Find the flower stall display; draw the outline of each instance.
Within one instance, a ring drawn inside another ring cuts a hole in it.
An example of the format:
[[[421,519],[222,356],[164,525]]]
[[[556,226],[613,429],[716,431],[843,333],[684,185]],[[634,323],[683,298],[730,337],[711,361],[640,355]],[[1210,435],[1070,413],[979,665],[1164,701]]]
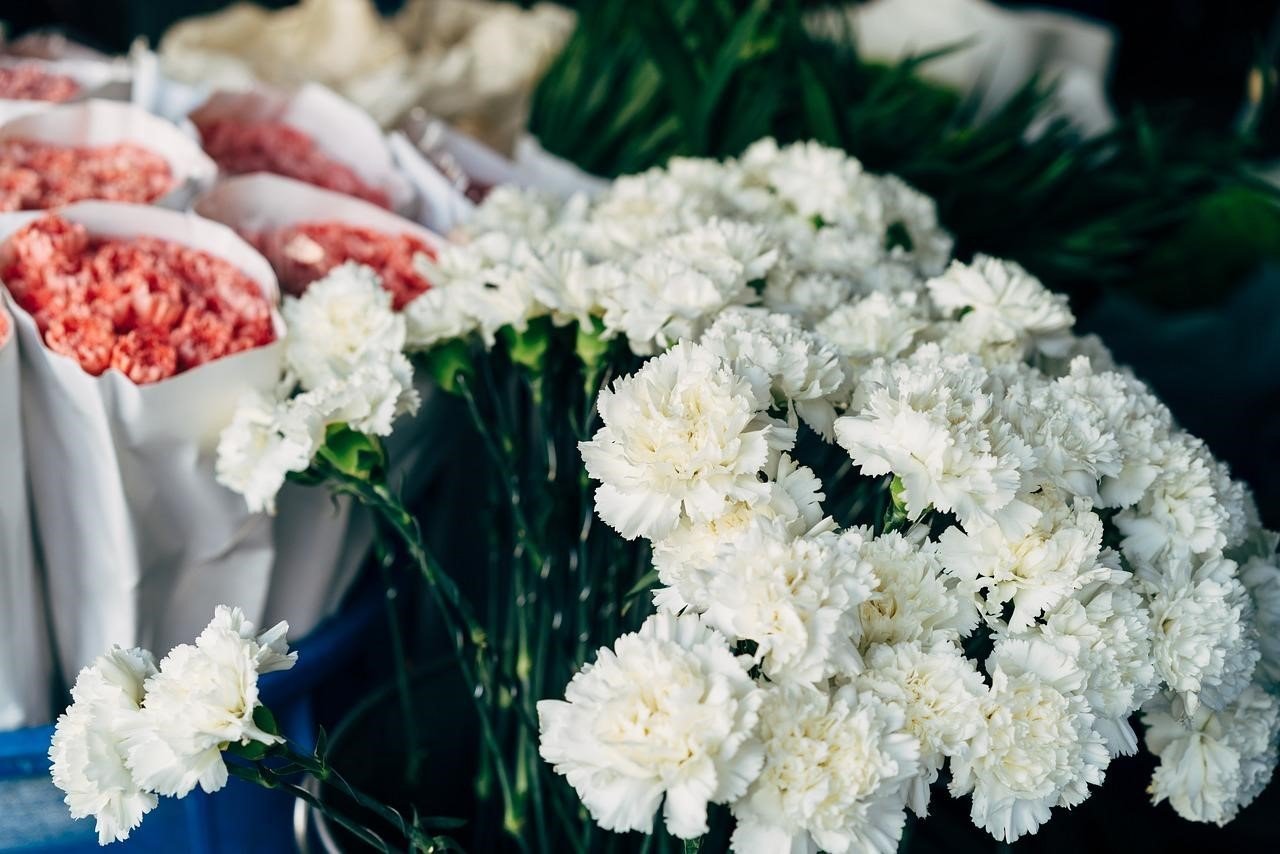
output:
[[[973,824],[1005,843],[1025,837],[1102,787],[1111,758],[1144,748],[1160,760],[1150,792],[1190,820],[1224,823],[1257,795],[1274,769],[1279,731],[1272,650],[1259,631],[1276,623],[1276,538],[1260,527],[1247,492],[1096,339],[1076,337],[1068,305],[1017,264],[985,256],[957,262],[929,198],[829,147],[762,141],[725,163],[690,159],[616,181],[600,198],[559,201],[513,188],[494,189],[461,235],[423,267],[432,283],[388,333],[322,341],[301,362],[321,369],[288,397],[242,407],[220,447],[223,480],[261,507],[288,477],[310,471],[374,509],[438,598],[482,731],[478,834],[502,832],[523,850],[611,850],[632,840],[602,831],[656,833],[734,850],[895,851],[909,813],[924,819],[935,798],[968,798]],[[489,455],[490,588],[487,601],[470,602],[403,507],[384,480],[378,436],[406,403],[401,348],[466,403]],[[356,417],[335,428],[316,390],[364,369],[383,377],[338,398]],[[364,309],[346,311],[362,331],[388,322]]]
[[[6,474],[0,485],[0,647],[4,652],[0,657],[0,732],[47,721],[50,713],[51,665],[43,593],[35,559],[26,483],[26,460],[20,417],[21,381],[18,348],[11,315],[0,299],[0,470]]]
[[[213,479],[213,449],[239,398],[249,389],[271,390],[278,377],[283,325],[275,309],[277,283],[266,261],[225,227],[199,218],[154,207],[105,202],[81,202],[52,213],[13,213],[0,216],[0,273],[14,318],[22,375],[21,413],[33,510],[59,663],[64,673],[74,673],[113,643],[167,649],[199,628],[213,603],[232,602],[256,615],[265,601],[273,551],[268,520],[257,517]]]
[[[333,92],[316,84],[306,84],[292,91],[260,87],[244,92],[216,92],[188,116],[199,132],[202,145],[224,174],[235,175],[256,172],[274,173],[365,200],[387,209],[409,213],[414,203],[413,190],[397,170],[383,133],[368,115]]]
[[[212,184],[217,168],[195,143],[177,127],[130,104],[95,100],[52,107],[37,113],[20,116],[0,125],[0,210],[8,211],[48,209],[80,201],[97,200],[150,204],[173,208],[184,208],[195,195]]]
[[[196,212],[229,226],[260,249],[274,267],[292,306],[318,281],[331,274],[349,276],[348,262],[366,266],[360,275],[382,283],[394,312],[431,285],[416,265],[415,256],[433,257],[442,239],[422,227],[367,202],[276,175],[260,174],[224,179],[195,202]],[[266,612],[287,619],[298,631],[307,632],[338,606],[359,570],[374,535],[368,516],[357,511],[349,497],[333,500],[322,491],[299,484],[287,484],[272,522],[277,548]],[[438,409],[430,404],[435,391],[425,382],[416,382],[416,391],[426,404],[387,441],[394,481],[404,483],[409,498],[422,489],[443,459],[451,437]],[[340,319],[315,310],[299,314],[300,321],[315,326],[314,341],[341,341],[351,333],[334,331],[329,324]],[[336,312],[344,303],[332,302]],[[298,375],[311,371],[303,366]]]

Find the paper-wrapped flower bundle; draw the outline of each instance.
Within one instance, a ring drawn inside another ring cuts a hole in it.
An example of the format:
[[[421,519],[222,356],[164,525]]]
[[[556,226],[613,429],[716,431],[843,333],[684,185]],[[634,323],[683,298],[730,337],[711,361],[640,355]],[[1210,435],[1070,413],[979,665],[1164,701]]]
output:
[[[308,134],[282,122],[244,122],[231,119],[218,119],[197,124],[204,148],[224,172],[234,175],[258,172],[268,172],[294,178],[316,186],[364,199],[385,208],[391,208],[391,200],[386,192],[368,185],[350,168],[333,160],[322,152]]]
[[[101,146],[64,146],[28,139],[14,138],[0,141],[0,211],[49,209],[81,200],[96,199],[141,203],[152,203],[173,189],[175,182],[171,169],[164,157],[138,144],[125,142]]]
[[[301,294],[308,285],[341,264],[349,261],[369,266],[379,274],[384,288],[393,294],[394,309],[400,310],[429,287],[429,280],[415,268],[415,258],[420,255],[434,259],[435,253],[423,240],[409,233],[386,233],[367,227],[334,221],[313,221],[259,234],[251,240],[273,266],[284,291],[295,296]]]
[[[6,67],[0,66],[0,99],[27,100],[53,102],[64,102],[72,99],[81,93],[81,85],[71,76],[48,71],[33,63],[24,63]]]
[[[86,372],[96,376],[113,367],[137,384],[153,383],[227,355],[273,342],[271,308],[259,286],[233,265],[206,252],[152,237],[121,238],[91,237],[85,227],[52,214],[24,226],[11,237],[1,259],[0,273],[17,302],[35,318],[48,348],[74,358]]]

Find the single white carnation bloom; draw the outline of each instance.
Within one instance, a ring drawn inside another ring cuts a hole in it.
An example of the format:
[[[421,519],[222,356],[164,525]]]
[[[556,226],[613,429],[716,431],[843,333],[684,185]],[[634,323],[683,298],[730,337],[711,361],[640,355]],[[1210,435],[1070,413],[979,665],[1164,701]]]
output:
[[[671,533],[683,517],[701,525],[723,516],[736,503],[767,499],[769,489],[756,478],[778,451],[788,450],[794,441],[794,431],[765,414],[770,402],[767,389],[734,372],[722,359],[704,347],[682,342],[599,394],[597,406],[604,425],[591,440],[579,444],[588,475],[601,482],[595,494],[597,514],[626,538],[660,539]]]
[[[228,744],[275,743],[282,739],[261,729],[253,719],[259,703],[258,675],[292,667],[297,655],[288,652],[285,637],[288,624],[280,623],[260,635],[239,609],[218,606],[213,619],[192,645],[184,644],[174,648],[161,662],[159,671],[147,679],[143,709],[127,736],[128,764],[140,785],[164,795],[183,797],[198,785],[207,793],[221,789],[227,783],[228,771],[220,753]]]
[[[866,599],[875,583],[867,565],[843,548],[835,534],[827,532],[794,538],[783,524],[761,520],[720,549],[711,569],[705,620],[732,640],[750,640],[756,642],[755,658],[772,681],[814,683],[837,674],[858,672],[860,662],[854,642],[858,626],[858,603]]]
[[[1032,452],[994,412],[987,372],[969,356],[945,355],[932,343],[897,361],[877,361],[861,375],[848,415],[836,420],[836,439],[866,475],[879,476],[892,472],[901,478],[908,513],[915,519],[930,507],[954,512],[966,528],[997,524],[1008,534],[1024,531],[1033,523],[1038,511],[1024,500],[1023,470],[1032,468]]]
[[[1280,684],[1280,561],[1274,553],[1266,557],[1254,555],[1240,569],[1240,578],[1250,595],[1259,642],[1261,657],[1259,667],[1261,676],[1274,685]]]
[[[882,702],[876,695],[847,687],[834,694],[808,686],[783,686],[770,689],[760,710],[760,735],[765,751],[764,767],[746,795],[731,806],[737,822],[730,848],[739,854],[772,854],[779,851],[878,852],[895,852],[905,821],[906,784],[918,773],[919,747],[914,737],[905,730],[905,718],[900,707]]]
[[[800,142],[781,147],[772,139],[766,138],[753,143],[738,160],[747,182],[767,186],[788,209],[804,220],[817,219],[830,224],[863,220],[881,221],[880,198],[869,176],[864,173],[859,162],[839,149],[811,141]]]
[[[905,714],[904,727],[920,744],[920,773],[910,781],[908,804],[915,815],[926,816],[931,784],[935,782],[946,759],[964,750],[986,728],[983,713],[987,690],[983,678],[971,660],[965,657],[953,640],[936,639],[928,643],[877,644],[865,654],[865,670],[855,680],[858,687],[902,708]]]
[[[836,413],[833,401],[838,398],[847,381],[837,352],[817,334],[807,330],[795,318],[761,309],[738,308],[726,310],[703,336],[700,343],[723,357],[739,374],[758,370],[769,384],[774,400],[785,402],[793,414],[798,416],[823,437],[830,440]]]
[[[1100,785],[1110,758],[1101,736],[1095,731],[1095,717],[1083,695],[1086,676],[1068,655],[1041,640],[1009,639],[999,641],[988,663],[992,683],[985,707],[985,730],[960,754],[952,758],[952,794],[972,793],[971,817],[975,825],[988,831],[997,839],[1008,843],[1035,832],[1049,818],[1053,806],[1072,807],[1088,798],[1088,785]]]
[[[386,436],[391,434],[393,422],[399,415],[416,412],[421,400],[413,384],[413,368],[407,358],[398,353],[383,361],[360,364],[346,378],[332,380],[285,402],[278,417],[282,430],[288,429],[284,425],[293,423],[305,425],[311,434],[322,439],[325,427],[334,424],[346,424],[356,431],[370,435]]]
[[[1112,755],[1133,755],[1137,750],[1137,737],[1128,721],[1129,716],[1154,694],[1158,685],[1152,654],[1150,614],[1134,584],[1103,582],[1093,584],[1046,612],[1039,635],[1073,657],[1087,678],[1084,694],[1097,718],[1095,727],[1105,740]],[[1112,577],[1119,581],[1124,574],[1118,573]]]
[[[918,294],[908,291],[897,294],[873,293],[865,297],[838,306],[816,322],[816,331],[831,342],[843,355],[856,362],[867,363],[878,357],[893,359],[906,354],[930,324]]]
[[[1010,538],[993,526],[979,528],[971,533],[952,526],[939,537],[941,559],[947,570],[969,588],[982,591],[988,619],[998,624],[1007,602],[1014,607],[1008,619],[1009,631],[1017,632],[1029,627],[1038,616],[1094,581],[1111,577],[1113,569],[1098,562],[1104,526],[1085,499],[1070,500],[1055,492],[1031,494],[1026,501],[1040,512],[1035,524],[1022,537]]]
[[[53,783],[65,793],[65,801],[73,818],[95,817],[99,845],[126,839],[158,801],[157,796],[135,780],[127,765],[123,734],[136,722],[144,693],[144,682],[156,672],[154,659],[148,651],[115,647],[81,670],[72,689],[73,704],[58,718],[49,751]]]
[[[256,392],[250,392],[243,396],[230,422],[220,435],[215,466],[217,481],[243,496],[251,512],[275,512],[275,499],[289,472],[303,471],[309,466],[320,439],[311,425],[302,420],[286,417],[288,405]]]
[[[529,276],[525,269],[532,259],[525,241],[502,232],[492,231],[477,235],[464,244],[447,244],[440,249],[435,260],[420,256],[415,259],[415,267],[433,286],[408,304],[403,312],[406,322],[406,344],[411,350],[427,349],[442,341],[463,337],[476,331],[488,346],[492,346],[498,330],[506,326],[524,330],[530,318],[547,312],[535,300]]]
[[[809,468],[797,465],[788,454],[781,454],[774,475],[767,483],[767,494],[759,500],[735,502],[727,513],[701,525],[684,518],[669,535],[653,545],[653,562],[660,581],[665,587],[655,590],[654,599],[658,607],[677,612],[689,607],[698,612],[705,611],[710,603],[709,585],[714,575],[712,571],[716,557],[725,545],[748,530],[758,520],[776,520],[783,524],[789,534],[796,537],[835,529],[834,521],[824,516],[821,503],[825,497],[821,482]]]
[[[1246,688],[1260,656],[1250,618],[1248,593],[1237,576],[1237,565],[1230,560],[1216,555],[1195,566],[1185,562],[1166,568],[1164,572],[1139,570],[1149,599],[1154,660],[1159,677],[1179,696],[1189,715],[1197,712],[1202,701],[1212,709],[1222,709]]]
[[[1218,712],[1203,706],[1188,716],[1179,699],[1161,695],[1143,708],[1146,747],[1161,760],[1148,789],[1154,804],[1168,800],[1175,811],[1185,819],[1224,825],[1261,793],[1271,778],[1277,763],[1277,743],[1280,738],[1280,700],[1253,683],[1236,700]]]
[[[1036,460],[1036,479],[1042,484],[1070,495],[1082,496],[1095,504],[1100,503],[1099,482],[1104,478],[1119,478],[1123,475],[1125,458],[1121,441],[1117,438],[1105,401],[1081,393],[1080,384],[1070,377],[1051,381],[1030,367],[1020,366],[1018,378],[1006,390],[1001,406],[1004,415],[1033,450]]]
[[[928,644],[936,638],[958,639],[969,634],[977,625],[979,619],[974,597],[962,590],[956,578],[944,574],[936,543],[915,544],[896,532],[872,537],[868,528],[847,531],[843,537],[851,546],[855,543],[857,558],[867,564],[876,585],[874,591],[858,606],[860,647],[864,650],[874,644],[894,644],[918,641]]]
[[[546,700],[538,702],[541,756],[569,780],[596,822],[607,830],[651,832],[654,815],[665,798],[664,815],[668,830],[679,838],[695,838],[707,831],[707,804],[729,802],[741,796],[759,771],[763,757],[754,733],[762,695],[748,675],[745,662],[734,656],[724,638],[692,615],[678,616],[660,613],[649,618],[639,632],[622,635],[611,649],[601,648],[594,663],[584,666],[568,684],[565,701]]]
[[[978,353],[989,347],[1003,348],[1013,347],[1018,358],[1036,348],[1051,355],[1065,351],[1074,321],[1065,296],[1052,293],[1017,263],[978,254],[970,265],[954,260],[942,275],[928,281],[927,286],[934,303],[945,312],[963,312],[948,335],[961,352]]]
[[[285,340],[285,355],[288,368],[298,379],[303,389],[314,389],[330,381],[346,378],[358,367],[369,362],[387,361],[401,353],[405,342],[405,319],[392,310],[392,296],[382,286],[378,275],[369,267],[349,262],[335,268],[322,278],[312,283],[301,297],[285,297],[283,314],[288,330]]]
[[[1158,473],[1139,501],[1115,516],[1115,524],[1124,536],[1122,547],[1127,558],[1135,564],[1154,567],[1220,551],[1227,546],[1232,520],[1222,489],[1231,487],[1230,478],[1219,478],[1218,465],[1203,442],[1185,433],[1180,433],[1157,445],[1154,455]]]

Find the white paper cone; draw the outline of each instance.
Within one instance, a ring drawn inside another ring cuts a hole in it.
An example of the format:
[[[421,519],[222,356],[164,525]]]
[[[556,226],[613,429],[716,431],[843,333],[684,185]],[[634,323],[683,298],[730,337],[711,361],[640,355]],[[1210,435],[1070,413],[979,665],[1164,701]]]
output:
[[[418,218],[429,227],[445,235],[469,221],[477,206],[423,151],[434,151],[452,160],[468,178],[489,186],[512,185],[540,190],[565,199],[578,192],[596,196],[609,182],[584,172],[574,165],[545,151],[534,138],[526,134],[517,141],[515,160],[509,159],[437,118],[416,116],[405,125],[407,132],[398,131],[391,134],[390,143],[400,169],[416,187],[419,203]]]
[[[335,503],[326,489],[289,483],[279,494],[273,527],[277,554],[265,615],[266,621],[287,620],[294,634],[303,635],[335,609],[356,577],[372,543],[371,519],[344,497]],[[408,233],[437,248],[442,240],[433,232],[370,203],[277,175],[256,174],[224,179],[195,202],[195,210],[202,215],[225,224],[243,234],[280,229],[307,222],[336,221],[370,228],[389,234]],[[440,445],[448,433],[435,404],[435,389],[425,382],[417,383],[424,404],[416,417],[399,419],[387,444],[392,467],[391,483],[405,485],[407,498],[424,485],[444,453]]]
[[[112,62],[98,61],[87,59],[60,59],[52,60],[16,57],[0,57],[0,67],[14,67],[22,65],[34,65],[46,73],[62,75],[74,79],[80,88],[79,93],[64,104],[78,103],[92,98],[127,99],[129,92],[129,71],[127,67]],[[58,103],[35,100],[0,98],[0,123],[22,115],[43,111]]]
[[[94,378],[72,359],[45,348],[34,320],[11,301],[21,348],[23,426],[33,502],[58,655],[64,673],[72,674],[112,644],[146,647],[162,654],[178,642],[189,642],[208,621],[216,604],[240,605],[253,620],[262,617],[272,561],[270,518],[248,512],[243,498],[214,481],[216,441],[246,389],[271,392],[281,375],[281,341],[219,359],[152,385],[136,385],[114,369]],[[276,280],[266,261],[227,227],[194,216],[147,206],[87,201],[61,209],[60,215],[100,236],[152,236],[181,243],[226,259],[259,284],[273,306],[278,299]],[[0,242],[41,213],[27,212],[0,216]],[[283,335],[283,322],[275,315],[277,337]]]
[[[26,138],[63,146],[101,146],[124,142],[133,142],[165,158],[175,179],[175,188],[153,203],[158,206],[181,210],[186,208],[194,197],[213,183],[218,169],[192,137],[170,122],[152,115],[134,104],[96,100],[77,104],[54,106],[40,112],[24,115],[0,125],[0,139]]]
[[[0,592],[0,731],[44,723],[50,719],[51,667],[43,590],[36,567],[27,494],[27,482],[21,423],[20,392],[20,370],[17,335],[5,306],[0,303],[0,473]]]
[[[243,92],[217,91],[189,116],[197,125],[208,119],[237,119],[243,121],[278,121],[304,132],[327,157],[352,169],[365,183],[386,193],[395,211],[408,214],[415,209],[414,187],[399,171],[385,135],[375,121],[358,107],[320,84],[308,83],[291,92],[265,87]]]

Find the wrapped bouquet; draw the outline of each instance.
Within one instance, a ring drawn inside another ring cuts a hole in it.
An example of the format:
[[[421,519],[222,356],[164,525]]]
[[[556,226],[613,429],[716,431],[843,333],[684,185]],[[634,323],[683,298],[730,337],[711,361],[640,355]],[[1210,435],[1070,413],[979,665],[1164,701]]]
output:
[[[265,261],[226,227],[196,217],[152,207],[87,201],[62,208],[57,214],[13,213],[0,218],[0,272],[13,312],[22,366],[22,417],[33,506],[62,672],[72,674],[112,643],[167,649],[202,625],[211,602],[231,602],[257,614],[265,601],[272,555],[270,525],[213,480],[213,446],[246,389],[270,390],[277,380],[281,355],[275,279]]]

